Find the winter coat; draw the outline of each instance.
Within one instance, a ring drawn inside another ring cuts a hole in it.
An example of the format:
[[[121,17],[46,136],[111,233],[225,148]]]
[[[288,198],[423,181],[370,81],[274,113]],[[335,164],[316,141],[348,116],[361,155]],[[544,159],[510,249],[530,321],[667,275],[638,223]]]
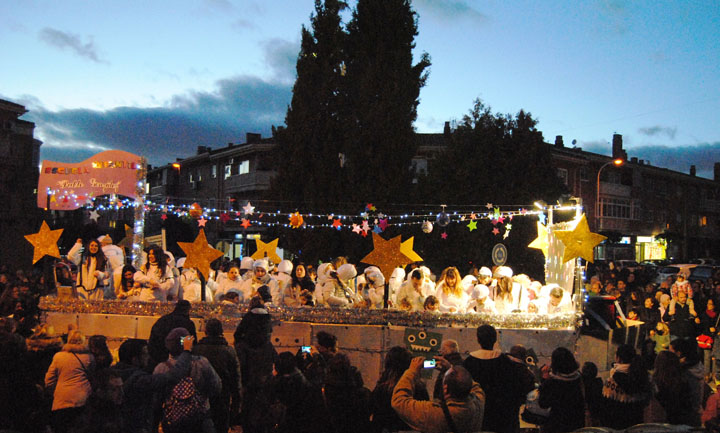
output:
[[[209,412],[210,406],[209,400],[214,397],[220,394],[221,388],[221,382],[220,378],[206,358],[202,356],[191,355],[191,362],[190,375],[204,406],[205,410]],[[170,372],[179,360],[171,356],[168,360],[157,365],[154,370],[153,375],[162,375]],[[159,393],[161,403],[166,401],[174,387],[169,384]]]
[[[249,299],[245,299],[243,291],[241,288],[244,282],[239,276],[236,280],[230,280],[229,278],[225,278],[219,283],[216,291],[214,297],[215,302],[219,302],[221,296],[229,292],[234,292],[238,294],[240,302],[249,301]]]
[[[704,378],[705,371],[702,362],[697,362],[696,364],[688,366],[681,362],[681,371],[683,380],[689,385],[688,403],[690,404],[693,415],[693,422],[692,426],[699,426],[700,418],[703,408],[703,395],[705,383]]]
[[[396,383],[382,383],[378,382],[376,386],[373,390],[370,397],[371,431],[377,433],[388,432],[407,431],[411,428],[400,418],[391,405],[393,391]],[[418,382],[414,386],[414,392],[412,396],[414,400],[423,401],[429,401],[430,398],[422,380],[418,377]]]
[[[231,397],[235,400],[239,400],[241,388],[240,375],[240,367],[235,349],[228,344],[224,337],[220,336],[206,336],[199,341],[193,348],[193,353],[207,358],[210,363],[220,377],[222,384],[222,390],[221,395],[224,397]]]
[[[469,372],[485,393],[485,409],[482,430],[500,433],[511,433],[519,430],[519,408],[525,402],[527,393],[534,389],[534,377],[525,366],[515,363],[499,351],[481,349],[470,353],[462,364]]]
[[[184,328],[197,340],[196,328],[194,322],[190,319],[189,315],[174,311],[159,318],[152,327],[148,343],[148,350],[154,365],[166,360],[168,356],[168,351],[165,345],[165,339],[170,332],[174,329],[180,327]]]
[[[604,383],[601,403],[600,422],[602,426],[618,429],[624,429],[643,422],[643,412],[650,399],[650,389],[643,387],[650,382],[632,379],[628,373],[629,364],[618,364],[611,370],[609,378]]]
[[[56,353],[45,376],[45,388],[54,388],[52,410],[84,407],[92,391],[92,387],[88,374],[94,374],[95,366],[94,358],[86,345],[72,344],[65,344],[61,352]]]
[[[569,432],[583,427],[585,420],[585,403],[582,389],[583,385],[581,374],[578,370],[570,374],[551,374],[549,378],[542,383],[539,389],[539,406],[543,408],[551,408],[548,420],[542,427],[543,433],[560,432]]]
[[[272,331],[272,319],[266,308],[254,308],[246,313],[242,318],[235,331],[234,338],[236,347],[241,340],[251,347],[256,348],[270,342],[270,338]]]
[[[104,288],[107,284],[106,280],[110,277],[111,273],[107,260],[104,267],[97,267],[97,261],[95,257],[88,257],[89,262],[88,264],[82,254],[82,243],[76,242],[68,253],[68,257],[74,264],[78,266],[77,287],[78,297],[89,300],[100,300],[104,299]]]
[[[413,398],[414,388],[417,379],[418,371],[409,368],[400,379],[394,390],[392,397],[392,406],[400,417],[404,421],[414,430],[430,433],[444,433],[450,431],[442,407],[438,401],[418,401]],[[483,419],[486,412],[486,397],[482,388],[474,381],[470,396],[464,399],[449,398],[446,402],[450,414],[459,432],[475,432],[486,430],[483,426]]]
[[[163,274],[156,264],[146,264],[134,274],[134,281],[141,284],[142,289],[136,300],[143,301],[155,301],[166,302],[168,293],[174,287],[174,275],[170,265],[166,265],[165,271]],[[160,287],[154,288],[150,285],[153,283],[158,283]]]
[[[324,406],[320,389],[312,386],[305,378],[300,371],[296,369],[290,374],[273,376],[271,383],[273,400],[277,400],[285,406],[285,415],[277,427],[277,431],[283,433],[314,433],[324,430],[318,423],[327,417],[323,412]]]
[[[440,367],[433,389],[433,399],[443,399],[443,381],[444,375],[448,370]],[[457,352],[453,352],[448,354],[443,357],[453,365],[463,365],[463,358],[461,354]]]

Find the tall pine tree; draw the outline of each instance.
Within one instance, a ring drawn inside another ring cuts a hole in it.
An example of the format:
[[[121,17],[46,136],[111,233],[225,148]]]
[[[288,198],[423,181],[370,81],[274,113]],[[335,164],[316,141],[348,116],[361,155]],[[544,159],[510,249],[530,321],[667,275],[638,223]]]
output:
[[[346,199],[361,202],[391,203],[406,202],[413,176],[411,172],[411,161],[417,149],[413,126],[417,116],[419,93],[425,82],[430,61],[428,54],[423,52],[418,63],[413,63],[414,39],[417,35],[417,20],[409,0],[359,0],[348,27],[347,55],[344,98],[342,117],[348,127],[348,134],[344,143],[344,153],[347,159],[346,172],[351,185],[346,190]]]
[[[315,0],[315,13],[311,17],[312,32],[302,26],[301,50],[296,63],[297,77],[293,89],[293,97],[285,119],[286,126],[275,131],[275,137],[278,143],[277,151],[278,173],[272,182],[271,193],[276,199],[292,202],[296,208],[304,204],[310,209],[336,201],[340,198],[344,184],[339,156],[339,146],[345,135],[339,115],[340,92],[344,70],[344,50],[346,34],[341,25],[340,12],[347,7],[346,2],[335,0]]]

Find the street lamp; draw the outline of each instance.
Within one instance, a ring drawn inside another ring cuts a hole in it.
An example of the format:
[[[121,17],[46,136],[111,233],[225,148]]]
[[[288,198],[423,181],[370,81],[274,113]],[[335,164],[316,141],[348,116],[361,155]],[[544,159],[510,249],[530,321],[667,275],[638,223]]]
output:
[[[596,198],[596,215],[598,223],[598,230],[600,230],[601,213],[600,196],[600,178],[602,170],[606,167],[610,165],[614,165],[618,167],[624,164],[624,159],[618,158],[603,164],[598,171],[597,176],[597,180],[596,187],[597,185]]]

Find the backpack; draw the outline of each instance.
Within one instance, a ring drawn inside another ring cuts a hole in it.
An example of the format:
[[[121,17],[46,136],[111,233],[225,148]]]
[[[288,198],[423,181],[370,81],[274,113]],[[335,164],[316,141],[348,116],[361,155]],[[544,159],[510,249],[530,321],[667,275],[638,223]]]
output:
[[[163,405],[163,420],[168,426],[172,426],[184,424],[200,420],[206,411],[202,400],[193,381],[192,377],[186,376],[174,386],[169,396]]]

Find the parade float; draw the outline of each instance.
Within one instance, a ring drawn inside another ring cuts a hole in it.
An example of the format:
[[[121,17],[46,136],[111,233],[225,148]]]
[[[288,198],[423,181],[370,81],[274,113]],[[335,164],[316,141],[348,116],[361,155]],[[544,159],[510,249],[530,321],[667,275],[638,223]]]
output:
[[[403,240],[400,235],[386,239],[383,235],[386,228],[395,224],[416,224],[425,234],[432,230],[433,221],[440,229],[453,222],[467,224],[469,231],[476,230],[479,222],[489,220],[494,235],[504,239],[510,235],[512,218],[535,218],[538,237],[527,247],[542,250],[545,258],[545,284],[558,284],[573,305],[570,310],[554,314],[515,312],[505,314],[471,313],[464,314],[408,312],[387,308],[297,308],[269,307],[274,320],[272,341],[278,351],[297,351],[300,347],[313,344],[313,335],[322,330],[338,336],[339,346],[362,371],[367,383],[374,383],[382,369],[383,354],[391,347],[401,345],[424,356],[431,356],[440,346],[442,339],[455,339],[464,351],[477,349],[476,328],[482,324],[491,324],[498,329],[502,349],[506,351],[516,343],[532,348],[541,360],[548,359],[553,349],[560,346],[570,348],[582,359],[600,360],[601,370],[607,359],[607,343],[580,338],[579,328],[582,321],[585,298],[582,260],[593,262],[593,248],[605,238],[590,231],[580,204],[549,206],[508,207],[488,203],[468,212],[447,212],[444,207],[437,213],[384,215],[369,205],[357,215],[328,214],[324,223],[308,224],[316,215],[277,211],[274,220],[261,220],[249,202],[241,212],[202,208],[195,203],[186,207],[152,203],[145,199],[145,161],[140,157],[123,151],[105,151],[81,163],[71,164],[43,161],[38,191],[38,206],[51,210],[87,209],[91,218],[98,213],[94,206],[94,198],[110,194],[127,197],[125,205],[134,209],[134,227],[126,227],[126,237],[122,242],[137,266],[142,253],[146,212],[184,212],[198,220],[198,234],[194,242],[178,243],[186,255],[185,267],[194,267],[204,276],[209,275],[211,262],[224,254],[207,244],[203,225],[210,219],[222,221],[237,219],[246,227],[252,224],[285,224],[292,228],[315,229],[328,228],[351,230],[363,239],[371,235],[374,249],[360,262],[377,266],[388,279],[394,269],[423,260],[413,249],[413,236]],[[124,301],[118,300],[90,301],[74,298],[69,288],[59,288],[58,294],[42,298],[40,304],[44,322],[60,331],[73,324],[89,335],[101,333],[117,344],[128,338],[148,338],[152,326],[159,316],[169,313],[174,307],[173,303]],[[247,308],[210,302],[193,303],[191,316],[201,334],[208,317],[221,319],[228,341]],[[34,248],[34,263],[46,256],[61,258],[57,244],[63,229],[51,229],[44,221],[38,232],[25,236]],[[258,239],[258,254],[277,262],[278,238],[268,243]],[[499,241],[493,251],[493,264],[504,265],[508,252]],[[575,218],[555,223],[553,217],[559,212],[572,212]],[[386,283],[386,306],[389,291]]]

